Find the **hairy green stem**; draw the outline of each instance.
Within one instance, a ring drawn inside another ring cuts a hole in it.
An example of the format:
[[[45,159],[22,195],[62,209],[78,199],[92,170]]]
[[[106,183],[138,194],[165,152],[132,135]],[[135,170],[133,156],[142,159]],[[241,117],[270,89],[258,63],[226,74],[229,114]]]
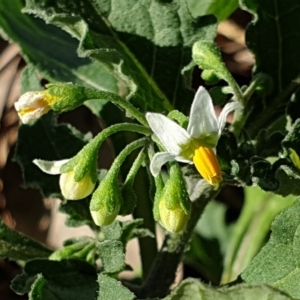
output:
[[[124,185],[129,185],[132,187],[133,184],[136,177],[136,175],[141,166],[145,160],[146,156],[145,149],[142,149],[136,158],[129,171],[126,177],[126,179],[124,183]]]
[[[111,175],[109,176],[117,177],[119,173],[121,166],[128,155],[136,149],[137,149],[146,145],[145,144],[150,140],[147,138],[141,138],[127,145],[119,154],[115,159],[113,163],[106,176]]]
[[[148,123],[143,113],[142,113],[136,108],[128,101],[124,99],[116,94],[107,92],[97,91],[97,95],[98,94],[100,98],[106,99],[119,106],[126,110],[126,112],[136,119],[139,122],[143,125],[147,127],[149,127]]]
[[[105,139],[109,137],[111,135],[120,131],[129,131],[139,133],[145,135],[149,135],[153,132],[150,129],[140,125],[131,123],[119,123],[121,124],[116,124],[109,126],[111,127],[106,128],[99,133],[91,142],[95,145],[95,147],[99,148]]]
[[[144,222],[143,227],[148,229],[155,234],[155,222],[153,216],[152,209],[153,203],[149,191],[150,190],[149,177],[147,172],[145,168],[141,168],[138,173],[137,180],[135,180],[134,187],[137,197],[137,205],[133,213],[134,218],[143,218]],[[156,238],[146,237],[138,239],[141,259],[142,265],[142,272],[143,278],[149,275],[153,261],[157,255],[157,243]]]

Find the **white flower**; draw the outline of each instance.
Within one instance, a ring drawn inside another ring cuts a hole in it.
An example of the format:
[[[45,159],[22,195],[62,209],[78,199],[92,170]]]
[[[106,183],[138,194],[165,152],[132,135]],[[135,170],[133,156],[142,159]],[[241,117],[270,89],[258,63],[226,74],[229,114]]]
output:
[[[60,171],[61,167],[69,161],[69,159],[60,160],[56,161],[48,161],[36,159],[32,162],[36,165],[43,171],[48,174],[55,175],[61,174],[60,177],[59,183],[62,195],[69,200],[79,200],[84,198],[91,194],[95,187],[95,182],[93,182],[91,177],[88,172],[81,180],[77,181],[75,179],[75,168],[63,173]]]
[[[159,173],[162,165],[169,161],[177,161],[192,164],[194,163],[197,169],[204,179],[213,185],[218,185],[222,180],[222,176],[220,168],[214,149],[225,126],[227,116],[231,111],[244,108],[240,103],[234,102],[228,103],[223,109],[219,117],[216,116],[211,97],[204,87],[199,87],[192,104],[188,126],[186,130],[176,123],[162,114],[154,113],[147,113],[146,118],[151,128],[166,150],[166,152],[162,152],[156,153],[151,162],[150,167],[152,175],[156,177]]]
[[[45,96],[45,92],[43,91],[36,91],[34,92],[30,92],[24,93],[14,105],[17,112],[20,118],[24,124],[30,123],[32,121],[37,119],[48,112],[51,108]]]

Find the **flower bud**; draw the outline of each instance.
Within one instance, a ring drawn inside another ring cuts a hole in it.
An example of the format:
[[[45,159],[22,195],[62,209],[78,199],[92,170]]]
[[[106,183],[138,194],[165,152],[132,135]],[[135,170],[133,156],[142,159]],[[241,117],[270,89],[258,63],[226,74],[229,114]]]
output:
[[[84,198],[91,194],[95,187],[97,179],[97,158],[98,154],[97,152],[98,148],[95,145],[94,140],[89,143],[79,152],[73,158],[55,161],[48,161],[36,159],[32,162],[37,165],[41,170],[48,174],[55,175],[61,174],[60,175],[59,183],[62,195],[68,200],[79,200]]]
[[[181,171],[179,167],[176,163],[173,163],[170,169],[170,177],[165,186],[161,194],[161,198],[158,204],[159,219],[162,224],[168,231],[173,232],[178,232],[184,229],[190,216],[190,201],[182,175]]]
[[[179,203],[172,208],[174,209],[169,209],[166,204],[166,201],[163,197],[159,203],[159,207],[160,221],[162,224],[164,228],[171,232],[178,232],[182,230],[186,226],[187,222],[189,219],[189,214],[188,214],[184,211]]]
[[[90,211],[93,219],[96,225],[101,226],[105,226],[111,224],[115,219],[119,213],[122,201],[121,193],[117,181],[112,175],[108,173],[104,179],[103,179],[98,187],[93,194],[91,199],[90,206]]]
[[[192,57],[195,63],[202,69],[211,71],[217,78],[221,78],[226,80],[227,74],[228,76],[228,71],[225,66],[222,60],[220,51],[219,49],[214,43],[206,41],[198,41],[193,45],[192,52]]]
[[[74,177],[75,175],[74,169],[69,171],[61,174],[59,181],[61,192],[64,197],[65,198],[69,200],[79,200],[84,198],[91,194],[94,189],[95,185],[95,182],[93,182],[91,177],[89,173],[86,174],[81,180],[77,181],[76,181]]]
[[[23,94],[15,104],[15,108],[20,118],[24,124],[26,124],[39,118],[43,115],[47,113],[51,109],[59,113],[70,110],[74,109],[82,104],[87,100],[91,99],[96,98],[95,92],[91,89],[79,86],[69,83],[58,83],[56,84],[48,84],[46,90],[42,91],[37,91],[27,92]]]
[[[24,124],[30,123],[30,122],[39,118],[43,115],[47,113],[51,108],[46,98],[45,91],[38,91],[34,92],[28,92],[22,95],[19,99],[14,105],[17,112],[21,120]]]

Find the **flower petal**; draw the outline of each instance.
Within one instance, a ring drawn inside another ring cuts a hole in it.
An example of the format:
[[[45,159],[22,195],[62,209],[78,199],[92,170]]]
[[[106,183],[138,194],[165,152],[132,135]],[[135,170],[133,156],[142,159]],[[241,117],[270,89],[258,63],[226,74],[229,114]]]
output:
[[[42,91],[38,91],[34,92],[28,92],[22,95],[19,99],[14,105],[17,112],[19,116],[24,124],[30,123],[30,122],[39,118],[43,115],[47,113],[51,108],[45,100],[44,97],[44,92]]]
[[[49,161],[38,159],[33,160],[33,162],[36,166],[37,166],[44,172],[48,174],[55,175],[61,174],[60,170],[61,166],[68,162],[71,159],[67,159],[55,161]]]
[[[227,117],[229,113],[235,110],[239,109],[243,109],[243,105],[237,102],[230,102],[232,103],[227,103],[224,107],[220,115],[219,116],[218,120],[219,124],[219,133],[220,135],[225,126]]]
[[[208,135],[215,134],[219,132],[219,124],[215,112],[211,97],[204,87],[200,87],[197,92],[195,96],[191,107],[190,118],[187,130],[190,136],[197,138]]]
[[[147,113],[146,116],[148,122],[151,128],[166,149],[169,153],[174,155],[178,155],[182,152],[181,146],[186,144],[189,142],[190,138],[186,130],[176,123],[165,116],[161,114],[155,113]]]
[[[150,170],[153,176],[156,177],[159,173],[161,169],[161,168],[165,163],[170,161],[174,161],[175,159],[174,155],[169,154],[171,153],[165,152],[159,152],[155,154],[151,161],[150,166]]]

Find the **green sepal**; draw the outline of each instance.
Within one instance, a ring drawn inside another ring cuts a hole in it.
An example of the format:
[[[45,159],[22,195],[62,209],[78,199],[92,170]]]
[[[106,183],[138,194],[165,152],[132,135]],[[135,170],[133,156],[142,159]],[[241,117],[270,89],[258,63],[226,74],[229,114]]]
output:
[[[174,162],[175,163],[171,163],[170,171],[170,175],[161,194],[159,200],[157,197],[156,200],[155,207],[157,216],[159,220],[166,229],[171,232],[177,232],[181,231],[185,227],[190,216],[191,207],[191,203],[188,195],[183,177],[182,172],[178,164]]]
[[[78,182],[84,178],[88,173],[93,183],[97,182],[97,164],[98,152],[99,146],[94,139],[86,145],[72,158],[65,164],[60,168],[61,173],[65,173],[72,170],[75,172],[74,177],[75,181]]]
[[[90,210],[93,217],[95,223],[99,226],[103,226],[111,224],[119,213],[122,202],[122,197],[118,182],[116,177],[114,173],[110,170],[104,179],[100,183],[98,187],[94,192],[91,199],[90,206]]]
[[[88,100],[94,99],[98,99],[100,97],[96,94],[98,93],[92,89],[91,89],[74,84],[70,83],[53,83],[46,85],[45,97],[50,99],[58,99],[48,103],[54,111],[59,113],[72,110],[81,105]]]
[[[162,179],[160,173],[155,179],[155,183],[156,191],[154,196],[153,211],[154,220],[157,221],[161,220],[160,219],[159,210],[159,203],[162,197],[162,193],[164,188],[164,183]]]
[[[204,80],[207,85],[213,85],[217,84],[220,80],[220,79],[214,71],[210,70],[203,70],[201,74],[201,78]]]
[[[189,197],[183,177],[181,169],[177,163],[172,163],[170,169],[170,176],[162,192],[161,198],[166,200],[166,208],[171,210],[175,209],[179,204],[181,207],[188,216],[189,212],[190,214],[191,204]]]

